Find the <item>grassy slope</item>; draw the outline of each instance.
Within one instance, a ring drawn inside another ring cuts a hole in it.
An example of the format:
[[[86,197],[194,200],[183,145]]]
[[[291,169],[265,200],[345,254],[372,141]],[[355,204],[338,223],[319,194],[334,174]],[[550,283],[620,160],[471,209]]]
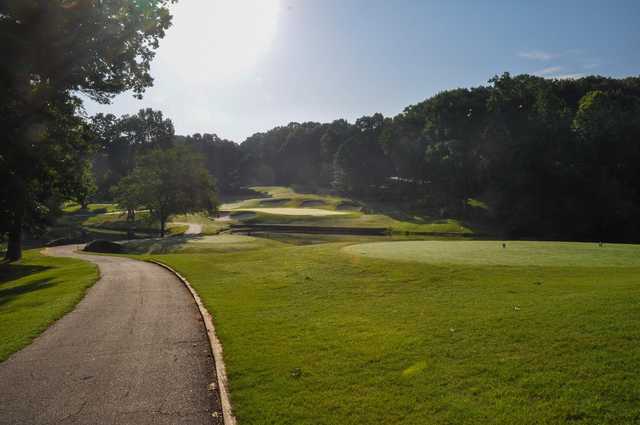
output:
[[[97,268],[89,263],[76,259],[44,257],[35,250],[25,251],[24,259],[17,263],[0,265],[0,361],[4,360],[12,353],[27,345],[53,322],[72,309],[83,296],[85,292],[98,278]]]
[[[314,209],[336,210],[337,206],[343,202],[353,202],[345,198],[330,196],[297,193],[290,188],[277,187],[254,187],[253,189],[270,197],[267,202],[279,199],[285,201],[276,205],[264,204],[265,199],[254,199],[223,205],[221,209],[230,210],[252,209],[257,213],[255,217],[242,221],[249,223],[286,224],[307,225],[358,227],[383,227],[391,229],[398,233],[429,233],[433,232],[458,233],[471,233],[472,231],[456,220],[450,219],[432,219],[428,217],[414,216],[403,219],[393,218],[394,214],[393,208],[389,207],[388,213],[363,213],[359,211],[344,211],[349,214],[330,216],[322,216],[269,214],[259,209],[272,207],[283,208],[300,208],[305,201],[321,200],[326,203],[322,205],[313,205]]]
[[[640,422],[640,362],[639,267],[570,267],[446,265],[388,261],[349,255],[341,251],[342,243],[299,247],[281,245],[250,251],[218,254],[164,255],[155,257],[174,266],[192,282],[213,314],[225,351],[233,402],[241,424],[351,424],[374,423],[437,424],[453,423],[546,424],[574,421],[592,424],[611,424]]]

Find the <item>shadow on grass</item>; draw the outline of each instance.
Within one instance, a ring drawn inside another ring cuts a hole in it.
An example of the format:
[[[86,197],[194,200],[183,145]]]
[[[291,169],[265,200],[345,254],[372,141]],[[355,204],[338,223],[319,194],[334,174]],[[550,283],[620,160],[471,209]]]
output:
[[[0,285],[1,285],[10,281],[16,280],[29,275],[47,270],[53,267],[44,266],[30,265],[25,265],[9,263],[0,263]]]
[[[158,254],[169,253],[177,251],[181,246],[186,244],[191,241],[201,240],[206,236],[201,234],[199,235],[183,235],[171,236],[163,238],[142,239],[136,240],[130,240],[123,244],[126,253],[135,254],[140,254],[151,253]]]
[[[52,279],[40,279],[33,282],[26,284],[4,289],[0,289],[0,306],[1,306],[24,294],[40,290],[41,289],[50,288],[56,285],[56,283],[52,283]]]

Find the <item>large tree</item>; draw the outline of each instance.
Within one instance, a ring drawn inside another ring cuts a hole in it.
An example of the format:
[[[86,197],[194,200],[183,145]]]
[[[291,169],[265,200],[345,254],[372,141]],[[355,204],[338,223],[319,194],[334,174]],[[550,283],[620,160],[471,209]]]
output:
[[[18,260],[21,256],[22,229],[37,226],[39,214],[35,214],[51,197],[53,193],[68,190],[70,181],[60,177],[70,170],[79,168],[68,163],[82,160],[86,155],[86,137],[78,137],[84,125],[74,119],[82,105],[74,95],[80,93],[99,102],[108,103],[115,94],[130,90],[138,97],[153,83],[149,71],[154,52],[170,23],[171,17],[167,6],[174,0],[5,0],[0,3],[0,55],[3,61],[0,71],[0,131],[4,138],[0,146],[0,177],[4,183],[0,195],[0,232],[8,235],[7,260]]]
[[[217,203],[214,179],[210,176],[205,167],[203,158],[187,147],[180,146],[175,148],[167,149],[156,149],[139,158],[138,164],[131,174],[122,179],[114,190],[116,198],[122,206],[128,210],[141,206],[150,210],[152,215],[159,221],[161,237],[165,235],[166,224],[171,215],[204,212],[213,213],[217,207]]]

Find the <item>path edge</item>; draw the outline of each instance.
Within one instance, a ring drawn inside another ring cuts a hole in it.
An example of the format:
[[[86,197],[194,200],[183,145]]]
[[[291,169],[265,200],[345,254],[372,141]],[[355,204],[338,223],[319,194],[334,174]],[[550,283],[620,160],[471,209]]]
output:
[[[167,270],[176,276],[186,287],[192,296],[197,306],[205,325],[209,342],[211,352],[214,358],[215,369],[218,389],[221,403],[224,425],[236,425],[237,421],[232,411],[232,407],[229,396],[228,381],[224,362],[222,345],[217,337],[212,317],[202,302],[200,297],[191,285],[188,280],[171,267],[159,261],[147,259],[147,262],[155,264]]]

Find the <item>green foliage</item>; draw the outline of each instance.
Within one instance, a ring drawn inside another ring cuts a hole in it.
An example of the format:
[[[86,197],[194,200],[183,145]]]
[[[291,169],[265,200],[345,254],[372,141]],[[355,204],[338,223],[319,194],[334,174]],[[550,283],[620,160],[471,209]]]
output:
[[[195,213],[205,211],[211,213],[217,209],[217,202],[214,181],[204,167],[202,158],[186,147],[177,147],[169,149],[156,149],[140,157],[136,168],[117,185],[114,190],[116,197],[129,206],[143,206],[151,212],[160,222],[161,236],[164,236],[165,226],[170,216],[177,214]]]
[[[86,291],[98,278],[97,268],[89,263],[75,259],[46,257],[34,250],[26,251],[22,260],[11,264],[0,264],[0,336],[0,362],[29,343],[55,321],[71,310],[81,299]]]
[[[338,192],[367,200],[406,203],[432,217],[472,220],[510,236],[563,239],[629,241],[640,241],[640,227],[634,218],[640,211],[638,164],[640,156],[640,78],[617,79],[590,77],[574,80],[553,80],[527,75],[513,76],[506,73],[490,80],[490,86],[445,91],[408,108],[394,118],[384,118],[379,114],[361,117],[353,125],[341,120],[330,123],[294,123],[251,136],[240,145],[243,157],[242,177],[245,184],[290,185],[327,188],[331,186]],[[469,198],[483,200],[488,207],[483,211],[468,206]]]
[[[121,0],[69,2],[8,0],[0,3],[0,56],[4,59],[0,71],[0,129],[6,142],[0,145],[0,181],[0,235],[8,234],[7,258],[13,261],[21,257],[22,229],[41,230],[43,219],[60,199],[72,199],[76,188],[84,190],[83,173],[78,173],[76,165],[86,158],[88,135],[86,126],[79,114],[81,102],[75,93],[82,93],[95,100],[106,103],[116,94],[129,90],[138,96],[153,83],[149,71],[154,52],[170,23],[171,17],[167,7],[171,0],[149,0],[141,2]]]

